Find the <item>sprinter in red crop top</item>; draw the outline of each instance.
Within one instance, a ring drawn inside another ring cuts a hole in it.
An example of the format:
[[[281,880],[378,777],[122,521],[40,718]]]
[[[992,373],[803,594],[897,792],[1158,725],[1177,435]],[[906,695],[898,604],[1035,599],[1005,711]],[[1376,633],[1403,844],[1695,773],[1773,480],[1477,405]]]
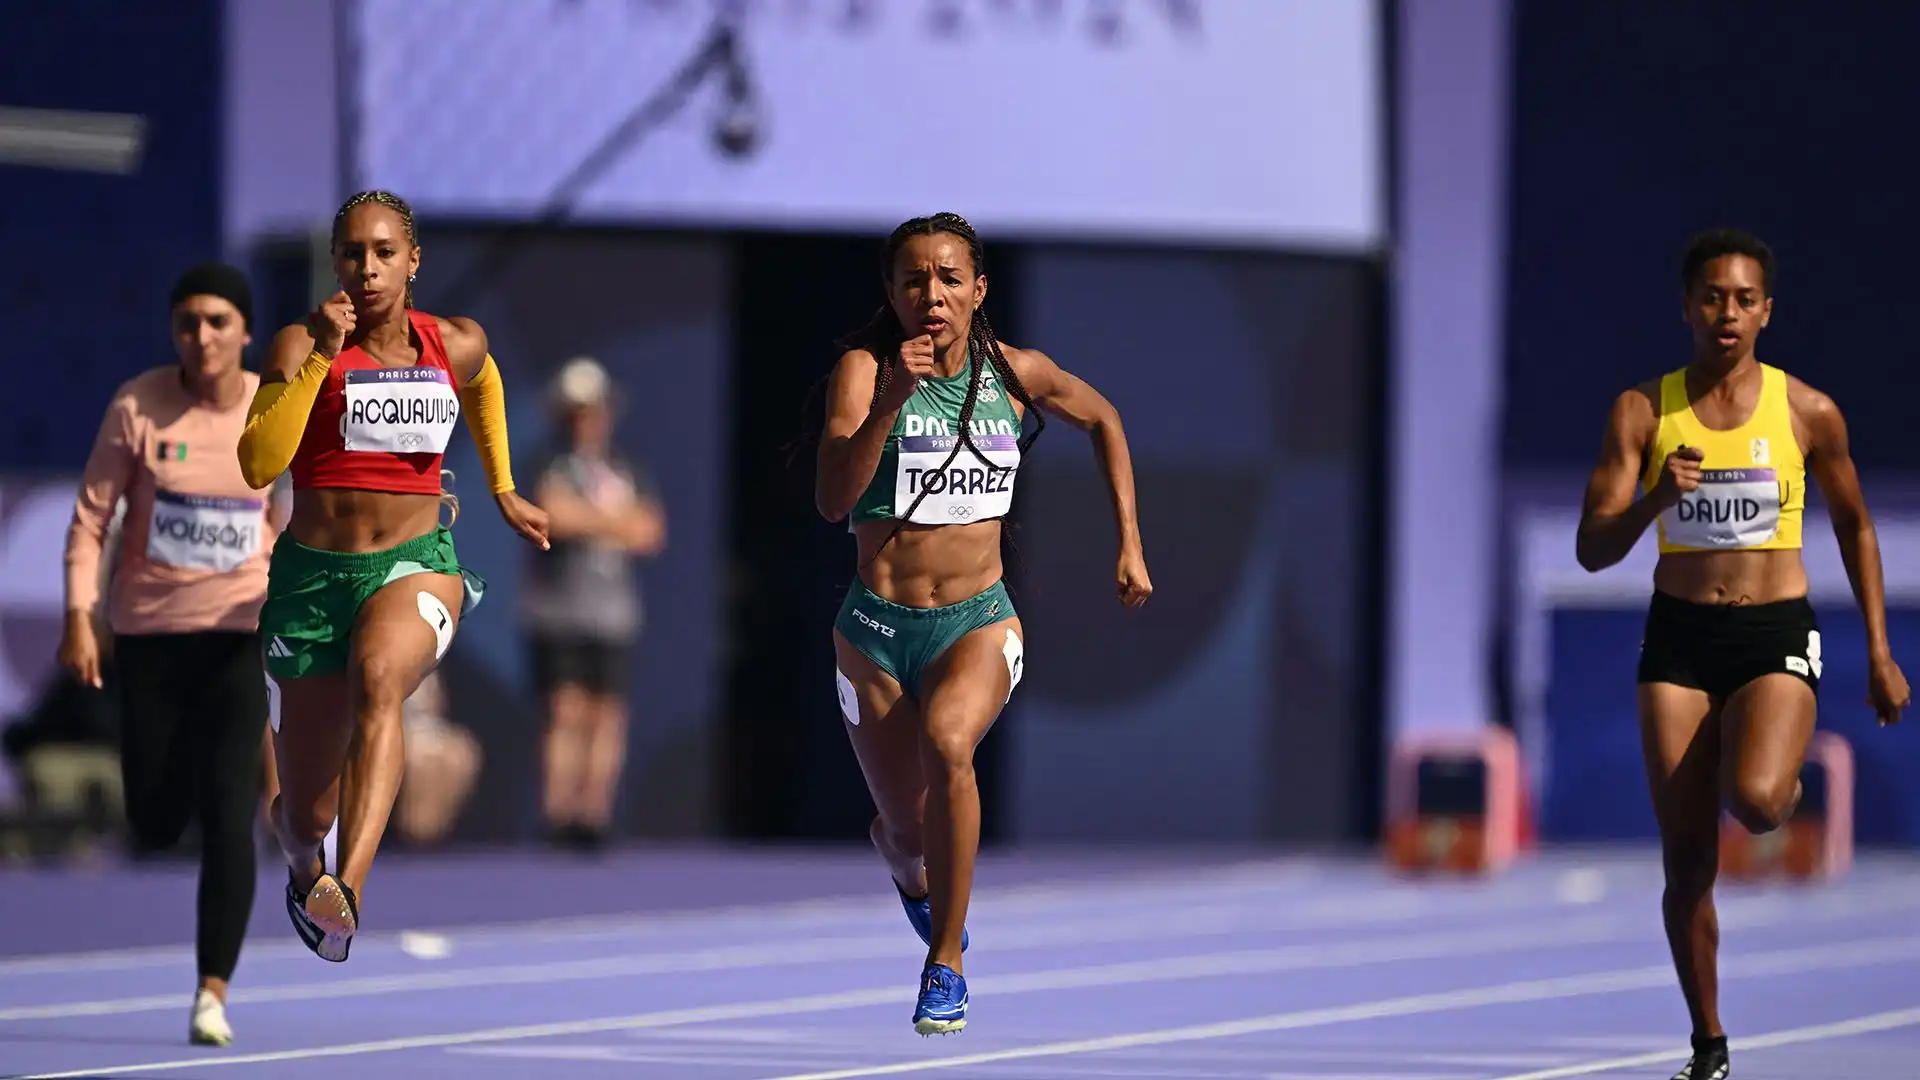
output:
[[[304,943],[324,960],[346,961],[359,916],[359,898],[404,773],[402,705],[445,654],[461,617],[481,601],[485,582],[460,565],[442,507],[458,516],[458,502],[442,487],[442,459],[458,419],[465,415],[501,514],[525,539],[547,549],[547,515],[514,492],[501,383],[482,328],[470,319],[437,317],[413,310],[410,283],[421,262],[413,216],[405,202],[387,192],[363,192],[346,201],[334,219],[331,256],[341,289],[306,320],[280,331],[238,448],[243,475],[258,490],[290,469],[295,501],[288,527],[273,549],[260,625],[268,672],[281,690],[281,712],[275,733],[280,790],[271,814],[288,865],[287,910]],[[325,866],[321,846],[338,816],[338,866]]]

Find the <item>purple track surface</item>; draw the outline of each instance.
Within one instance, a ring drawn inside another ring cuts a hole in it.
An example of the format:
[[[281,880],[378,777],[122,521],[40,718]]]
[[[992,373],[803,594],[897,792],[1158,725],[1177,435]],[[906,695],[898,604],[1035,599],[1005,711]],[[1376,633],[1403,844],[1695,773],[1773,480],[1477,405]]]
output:
[[[909,1021],[922,952],[875,860],[858,852],[668,852],[619,854],[591,864],[518,855],[382,860],[368,892],[365,929],[348,964],[326,965],[299,946],[279,905],[281,881],[266,877],[229,1008],[237,1045],[205,1050],[186,1044],[193,875],[188,867],[5,873],[0,890],[0,1076],[175,1077],[184,1080],[601,1077],[784,1080],[926,1075],[977,1078],[1215,1078],[1226,1080],[1548,1080],[1560,1077],[1670,1077],[1683,1060],[1686,1022],[1660,933],[1658,860],[1650,851],[1552,852],[1487,881],[1399,881],[1367,859],[1001,855],[982,860],[972,917],[970,1028],[955,1037],[920,1039]],[[1844,881],[1813,886],[1722,887],[1722,1004],[1739,1080],[1907,1074],[1920,1055],[1920,859],[1863,856]]]

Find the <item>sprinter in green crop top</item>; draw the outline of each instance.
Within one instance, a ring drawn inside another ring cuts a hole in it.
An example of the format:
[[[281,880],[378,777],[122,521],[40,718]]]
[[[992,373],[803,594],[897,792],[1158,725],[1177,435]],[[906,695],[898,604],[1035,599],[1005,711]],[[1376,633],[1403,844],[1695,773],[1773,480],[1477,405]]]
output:
[[[1129,452],[1117,410],[1102,395],[1037,351],[1009,348],[997,341],[981,307],[986,291],[984,250],[972,227],[957,215],[944,213],[905,222],[887,239],[882,263],[888,304],[852,337],[833,374],[816,480],[816,505],[828,521],[847,519],[859,549],[856,575],[834,625],[838,691],[845,723],[878,812],[869,836],[888,866],[910,921],[927,948],[913,1024],[922,1035],[955,1032],[965,1027],[967,995],[961,964],[980,816],[972,753],[1006,704],[1023,671],[1023,630],[1002,581],[1001,519],[1008,512],[1023,453],[1032,440],[1022,436],[1023,418],[1036,406],[1090,433],[1110,488],[1118,530],[1117,595],[1124,607],[1138,608],[1152,593],[1136,519]],[[1035,437],[1046,420],[1035,411]]]

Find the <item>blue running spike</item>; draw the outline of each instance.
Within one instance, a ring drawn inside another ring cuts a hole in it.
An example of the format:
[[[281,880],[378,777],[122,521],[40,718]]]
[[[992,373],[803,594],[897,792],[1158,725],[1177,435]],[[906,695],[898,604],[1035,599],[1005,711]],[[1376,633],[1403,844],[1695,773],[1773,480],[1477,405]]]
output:
[[[928,964],[923,971],[917,1004],[914,1014],[915,1031],[924,1036],[956,1033],[965,1028],[968,996],[965,977],[942,964]]]

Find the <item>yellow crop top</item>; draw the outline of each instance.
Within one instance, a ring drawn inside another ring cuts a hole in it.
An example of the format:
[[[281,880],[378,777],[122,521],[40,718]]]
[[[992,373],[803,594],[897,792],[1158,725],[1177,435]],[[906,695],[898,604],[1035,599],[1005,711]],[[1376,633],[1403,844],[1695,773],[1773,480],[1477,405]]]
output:
[[[1659,424],[1642,479],[1642,491],[1650,490],[1658,480],[1667,456],[1684,445],[1703,451],[1702,484],[1659,517],[1659,552],[1801,549],[1806,465],[1792,427],[1785,371],[1762,364],[1762,391],[1752,416],[1738,428],[1723,431],[1707,428],[1694,413],[1688,397],[1685,368],[1666,374],[1660,382]]]

